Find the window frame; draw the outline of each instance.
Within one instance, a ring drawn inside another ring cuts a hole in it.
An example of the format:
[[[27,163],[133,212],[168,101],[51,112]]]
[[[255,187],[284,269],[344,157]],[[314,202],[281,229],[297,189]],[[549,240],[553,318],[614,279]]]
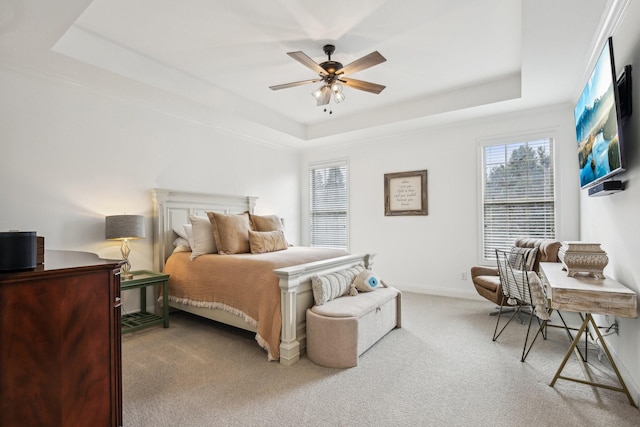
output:
[[[478,200],[477,204],[478,220],[478,257],[481,263],[487,265],[495,264],[495,255],[487,255],[487,253],[491,253],[495,254],[495,251],[487,250],[485,242],[487,236],[485,214],[486,168],[485,164],[486,160],[486,151],[488,147],[494,147],[499,146],[506,147],[510,145],[523,144],[527,144],[543,140],[548,141],[550,149],[550,170],[553,181],[553,190],[551,196],[553,219],[551,225],[553,228],[553,236],[546,235],[545,237],[526,235],[513,236],[513,240],[518,237],[527,238],[557,238],[558,232],[558,181],[559,177],[556,168],[556,160],[558,155],[557,144],[557,138],[554,137],[553,132],[548,132],[543,134],[531,135],[523,135],[507,137],[486,139],[478,141]],[[499,247],[499,249],[508,250],[513,243],[512,242],[504,247]],[[505,163],[510,160],[507,156]]]
[[[314,246],[313,230],[314,224],[313,218],[314,212],[313,206],[314,202],[314,195],[312,189],[313,183],[312,176],[312,171],[319,169],[327,169],[337,167],[345,167],[345,177],[346,181],[345,190],[346,209],[345,216],[345,232],[344,236],[346,247],[334,246],[349,251],[350,245],[350,172],[349,161],[346,159],[337,159],[326,161],[312,162],[308,164],[307,171],[307,175],[308,213],[307,217],[308,221],[308,230],[307,234],[308,242],[308,246]],[[329,247],[327,246],[315,246],[316,247]]]

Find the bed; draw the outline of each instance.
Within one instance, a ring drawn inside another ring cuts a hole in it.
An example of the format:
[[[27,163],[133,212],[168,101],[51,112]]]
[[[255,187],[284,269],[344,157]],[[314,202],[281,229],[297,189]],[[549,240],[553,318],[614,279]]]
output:
[[[360,264],[371,269],[374,254],[351,254],[341,251],[312,248],[292,247],[285,250],[260,254],[219,255],[211,254],[202,255],[191,263],[184,260],[190,256],[183,252],[174,254],[174,242],[177,237],[176,228],[189,222],[190,215],[206,217],[208,212],[228,215],[246,212],[253,214],[257,197],[218,195],[177,191],[155,188],[152,192],[153,209],[154,269],[172,274],[169,281],[169,307],[181,310],[239,328],[254,332],[259,345],[266,349],[268,360],[277,360],[284,365],[291,365],[298,361],[306,346],[306,309],[314,304],[310,279],[315,275],[327,274]],[[254,286],[258,282],[265,281],[265,294],[274,295],[275,302],[268,306],[236,308],[233,303],[220,303],[216,301],[202,302],[200,298],[190,296],[189,292],[198,292],[211,285],[202,283],[205,277],[216,276],[228,280],[229,286],[223,292],[236,287],[238,294],[251,292],[242,290],[242,286]],[[272,266],[259,280],[249,273],[252,263]],[[224,260],[225,264],[218,265],[225,273],[217,275],[204,271],[203,263],[218,263]],[[273,319],[259,315],[274,310]]]

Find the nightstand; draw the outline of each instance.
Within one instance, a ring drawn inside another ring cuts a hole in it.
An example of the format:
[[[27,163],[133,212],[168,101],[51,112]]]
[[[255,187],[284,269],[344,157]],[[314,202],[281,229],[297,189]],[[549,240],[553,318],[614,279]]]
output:
[[[168,285],[169,275],[146,270],[132,271],[133,278],[126,280],[121,280],[121,291],[140,288],[140,311],[136,313],[126,314],[122,314],[122,334],[142,329],[154,325],[163,324],[165,329],[169,327]],[[147,312],[146,301],[146,287],[156,285],[161,285],[163,301],[162,308],[162,316],[152,313]]]

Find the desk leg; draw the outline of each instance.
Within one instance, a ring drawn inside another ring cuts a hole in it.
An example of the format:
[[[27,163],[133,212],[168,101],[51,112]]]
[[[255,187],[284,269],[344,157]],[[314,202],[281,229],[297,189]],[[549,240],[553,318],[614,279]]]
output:
[[[168,281],[164,281],[162,287],[163,285],[163,310],[164,328],[168,328],[169,326],[169,315],[168,294]]]
[[[553,387],[558,379],[563,379],[589,385],[625,393],[631,405],[637,407],[630,394],[626,385],[623,380],[611,355],[605,341],[598,328],[591,314],[587,313],[581,326],[565,356],[552,381],[549,386]],[[620,385],[620,387],[614,387],[609,385],[562,376],[561,374],[569,358],[576,348],[580,340],[581,335],[584,333],[589,323],[593,324],[593,329],[601,343],[603,349],[616,375]]]

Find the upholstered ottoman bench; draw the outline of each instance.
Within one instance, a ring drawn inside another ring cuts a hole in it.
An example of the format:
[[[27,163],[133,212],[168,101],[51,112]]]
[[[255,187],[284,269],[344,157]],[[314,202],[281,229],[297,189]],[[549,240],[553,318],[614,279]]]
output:
[[[359,356],[394,328],[401,327],[401,292],[393,287],[380,287],[373,291],[359,293],[355,296],[343,295],[320,305],[315,305],[308,309],[306,315],[306,347],[307,355],[311,361],[320,365],[333,368],[345,368],[357,366]]]

